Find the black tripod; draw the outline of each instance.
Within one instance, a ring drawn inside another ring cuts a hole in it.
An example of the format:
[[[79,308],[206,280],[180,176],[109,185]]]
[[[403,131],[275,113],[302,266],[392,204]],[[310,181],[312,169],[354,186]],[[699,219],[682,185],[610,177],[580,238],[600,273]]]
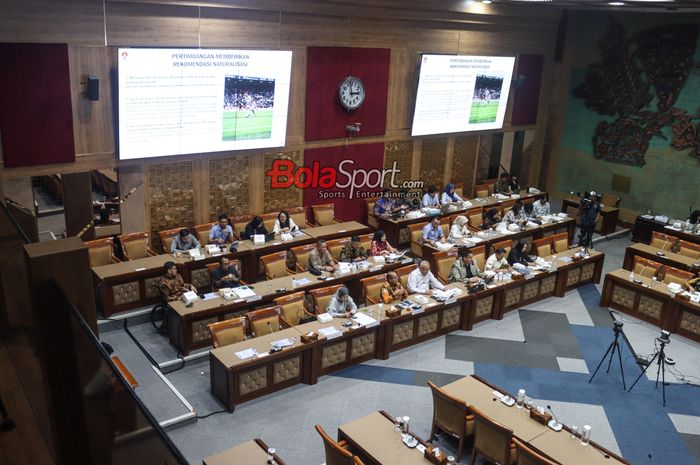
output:
[[[0,417],[1,421],[0,426],[0,431],[8,431],[14,428],[15,424],[10,418],[1,397],[0,398]]]
[[[624,323],[615,320],[613,328],[614,339],[609,346],[589,380],[590,384],[600,368],[607,357],[608,357],[608,364],[606,373],[609,373],[614,354],[617,352],[623,385],[623,389],[626,389],[626,385],[625,381],[624,372],[621,355],[621,349],[619,341],[619,337],[623,332],[622,328]]]
[[[658,388],[659,377],[661,374],[662,382],[662,392],[663,406],[665,406],[665,369],[666,357],[664,352],[666,344],[671,343],[667,335],[662,332],[662,336],[657,338],[657,340],[661,346],[659,350],[652,358],[649,363],[640,374],[629,389],[628,392],[630,392],[656,359],[657,369],[655,388]]]

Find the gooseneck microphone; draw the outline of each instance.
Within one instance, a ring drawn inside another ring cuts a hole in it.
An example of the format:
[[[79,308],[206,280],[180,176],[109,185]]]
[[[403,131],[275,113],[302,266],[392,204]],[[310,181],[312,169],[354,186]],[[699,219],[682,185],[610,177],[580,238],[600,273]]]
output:
[[[269,335],[270,334],[272,334],[274,332],[272,327],[270,321],[267,321],[267,325],[270,331]]]
[[[548,422],[548,426],[552,429],[556,431],[560,431],[562,429],[563,425],[563,424],[559,422],[557,417],[555,413],[553,411],[551,407],[551,405],[547,405],[546,407],[548,411],[552,414],[553,418],[553,421]]]

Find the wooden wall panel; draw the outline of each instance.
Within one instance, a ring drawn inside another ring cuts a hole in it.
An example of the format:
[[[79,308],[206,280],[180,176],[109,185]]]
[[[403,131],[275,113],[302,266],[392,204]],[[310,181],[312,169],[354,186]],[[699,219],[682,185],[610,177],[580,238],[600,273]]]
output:
[[[284,189],[271,189],[271,181],[269,177],[265,176],[264,181],[264,205],[263,212],[278,212],[282,210],[300,206],[302,203],[302,192],[299,188],[292,187]],[[270,152],[263,155],[264,159],[264,173],[272,168],[273,161],[277,159],[290,160],[297,166],[301,166],[303,162],[303,153],[299,150],[291,151]]]
[[[76,154],[103,153],[115,153],[115,129],[112,112],[114,108],[111,80],[111,70],[116,68],[116,49],[112,48],[82,47],[70,46],[68,51],[71,80],[71,96],[73,111],[73,125]],[[100,80],[98,101],[89,101],[86,94],[87,84],[87,77],[90,74],[96,75]]]
[[[193,6],[182,6],[154,4],[114,3],[109,2],[106,6],[107,14],[107,39],[109,45],[118,46],[131,46],[150,45],[180,47],[197,47],[199,43],[199,29],[198,8]]]
[[[416,82],[414,76],[414,54],[405,49],[395,49],[391,50],[390,65],[389,86],[387,100],[387,121],[386,136],[392,136],[405,137],[410,128],[410,123],[412,116],[410,112],[413,108],[413,102],[415,98],[414,93],[415,87],[411,84]]]
[[[465,185],[463,191],[466,196],[470,196],[473,188],[476,170],[476,163],[478,148],[478,136],[475,135],[455,137],[453,157],[452,174],[451,180],[455,182],[461,182]]]
[[[332,16],[323,16],[289,13],[283,13],[280,31],[280,42],[283,47],[316,46],[352,46],[355,42],[349,32],[349,22],[347,18]]]
[[[396,175],[395,180],[398,183],[408,180],[412,178],[411,174],[413,165],[413,140],[405,140],[403,141],[398,141],[388,142],[385,144],[384,159],[384,169],[391,169],[395,160],[397,163],[397,168],[402,171]]]
[[[447,138],[439,138],[423,139],[422,143],[420,167],[421,179],[424,180],[426,186],[434,185],[439,187],[443,185],[443,177],[445,169],[445,161],[447,149]]]
[[[279,11],[266,11],[239,9],[216,8],[201,8],[201,47],[276,49],[280,48],[279,22],[281,17]]]
[[[157,249],[160,244],[157,232],[161,230],[184,226],[194,226],[194,208],[193,161],[182,161],[173,163],[153,164],[148,166],[148,197],[150,220],[151,241]]]
[[[251,159],[250,155],[238,155],[234,157],[210,159],[208,164],[209,182],[209,220],[214,221],[220,213],[227,213],[230,217],[249,213],[250,199],[250,165]]]

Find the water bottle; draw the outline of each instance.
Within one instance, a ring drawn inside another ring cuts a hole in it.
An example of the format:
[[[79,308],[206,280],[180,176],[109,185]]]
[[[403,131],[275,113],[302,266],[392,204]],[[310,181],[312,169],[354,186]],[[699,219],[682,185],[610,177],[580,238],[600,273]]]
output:
[[[447,465],[456,465],[456,462],[454,457],[452,456],[448,456],[447,459]]]
[[[581,444],[584,446],[588,446],[590,442],[591,436],[591,426],[587,425],[584,425],[581,434]]]
[[[634,282],[635,278],[634,276],[634,272],[632,270],[629,275],[629,280],[630,282]]]
[[[297,284],[296,278],[292,277],[292,287],[293,291],[295,288],[296,290]]]
[[[525,395],[526,391],[524,389],[520,389],[518,392],[516,402],[516,407],[520,409],[523,408],[524,403],[525,399]]]

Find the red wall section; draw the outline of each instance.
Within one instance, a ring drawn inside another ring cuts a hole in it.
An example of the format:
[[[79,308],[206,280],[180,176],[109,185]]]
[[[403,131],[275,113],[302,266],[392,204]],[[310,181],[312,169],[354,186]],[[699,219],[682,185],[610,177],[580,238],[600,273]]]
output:
[[[316,161],[322,167],[337,167],[344,160],[352,160],[353,164],[346,163],[343,167],[343,171],[350,172],[357,170],[383,170],[384,143],[365,144],[351,145],[347,147],[343,146],[310,149],[306,149],[304,153],[304,165],[311,168]],[[380,187],[371,188],[363,187],[355,191],[354,198],[350,199],[350,187],[342,188],[334,187],[326,189],[315,188],[311,187],[303,190],[303,205],[308,206],[319,204],[335,203],[335,218],[342,221],[349,221],[353,220],[366,223],[366,205],[363,197],[357,198],[357,192],[380,192]],[[320,192],[344,194],[344,198],[322,198]],[[348,181],[346,176],[339,174],[337,184],[344,184]],[[357,173],[356,178],[360,183],[364,180],[364,174]],[[377,173],[369,178],[373,183],[377,182]]]
[[[307,47],[307,72],[305,126],[305,140],[335,139],[346,137],[346,125],[358,122],[362,123],[359,137],[363,136],[384,135],[386,127],[387,102],[390,56],[390,49],[368,48]],[[359,77],[363,82],[366,92],[366,99],[358,110],[347,111],[341,104],[338,97],[338,88],[340,81],[349,75]]]
[[[521,87],[515,91],[514,98],[511,122],[512,126],[535,124],[537,119],[540,91],[544,60],[544,55],[522,54],[518,56],[516,75],[523,75],[525,79]]]
[[[0,44],[0,62],[3,66],[0,70],[0,129],[5,167],[29,166],[45,164],[74,162],[75,156],[67,45],[31,44]]]

